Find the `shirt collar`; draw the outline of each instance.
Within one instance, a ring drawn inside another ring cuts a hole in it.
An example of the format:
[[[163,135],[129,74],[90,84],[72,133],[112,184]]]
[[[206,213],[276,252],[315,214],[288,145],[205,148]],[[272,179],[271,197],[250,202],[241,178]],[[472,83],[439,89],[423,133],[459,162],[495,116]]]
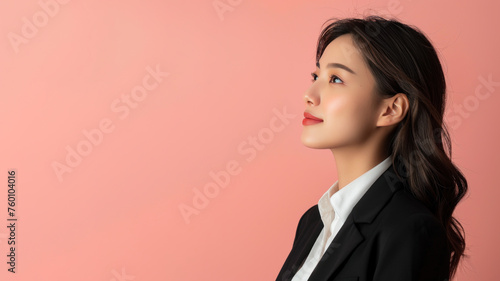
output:
[[[330,225],[336,215],[337,216],[344,221],[348,215],[356,204],[371,186],[390,166],[392,162],[392,157],[390,156],[377,165],[354,180],[340,190],[338,190],[338,181],[335,182],[323,195],[318,202],[319,211],[324,225]]]

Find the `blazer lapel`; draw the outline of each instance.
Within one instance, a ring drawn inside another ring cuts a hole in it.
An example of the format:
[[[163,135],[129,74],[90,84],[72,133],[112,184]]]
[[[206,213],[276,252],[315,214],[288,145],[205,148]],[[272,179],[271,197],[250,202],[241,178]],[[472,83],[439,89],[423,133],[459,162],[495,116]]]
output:
[[[358,230],[352,220],[350,215],[324,254],[316,267],[311,274],[309,280],[321,281],[326,280],[334,273],[354,249],[359,244],[365,239]]]
[[[314,270],[311,274],[309,280],[321,281],[326,280],[331,277],[349,255],[364,239],[363,235],[358,231],[357,223],[371,223],[392,196],[395,191],[403,186],[402,182],[397,178],[391,165],[372,185],[358,202],[353,209],[343,225]]]

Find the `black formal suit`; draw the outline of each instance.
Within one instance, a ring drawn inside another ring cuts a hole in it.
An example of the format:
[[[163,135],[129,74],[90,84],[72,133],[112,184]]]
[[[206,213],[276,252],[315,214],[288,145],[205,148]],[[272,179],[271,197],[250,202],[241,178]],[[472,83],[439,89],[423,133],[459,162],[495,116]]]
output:
[[[429,210],[409,192],[406,182],[398,179],[391,165],[372,185],[354,207],[341,228],[315,268],[308,280],[315,281],[411,281],[415,280],[430,281],[441,281],[448,280],[449,268],[449,250],[447,246],[445,230]],[[307,257],[323,227],[317,204],[305,212],[299,222],[292,248],[276,280],[278,281],[291,280]]]

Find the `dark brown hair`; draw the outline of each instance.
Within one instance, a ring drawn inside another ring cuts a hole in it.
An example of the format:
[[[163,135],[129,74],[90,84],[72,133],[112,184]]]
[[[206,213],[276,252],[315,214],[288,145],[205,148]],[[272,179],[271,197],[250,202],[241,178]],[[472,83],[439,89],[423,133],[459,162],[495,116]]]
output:
[[[406,115],[389,137],[388,148],[392,154],[393,164],[399,177],[405,181],[412,194],[431,210],[445,228],[450,252],[450,280],[454,275],[460,260],[465,254],[465,234],[462,226],[457,219],[452,216],[455,207],[467,192],[468,185],[464,176],[451,160],[451,144],[450,137],[443,119],[446,97],[446,84],[441,64],[435,49],[423,33],[417,29],[393,19],[389,20],[378,16],[371,16],[361,19],[353,18],[335,19],[323,29],[318,40],[316,55],[316,62],[319,60],[328,44],[341,35],[350,34],[355,45],[360,51],[364,59],[375,78],[377,92],[383,97],[389,97],[399,93],[407,94],[409,102],[409,109]]]

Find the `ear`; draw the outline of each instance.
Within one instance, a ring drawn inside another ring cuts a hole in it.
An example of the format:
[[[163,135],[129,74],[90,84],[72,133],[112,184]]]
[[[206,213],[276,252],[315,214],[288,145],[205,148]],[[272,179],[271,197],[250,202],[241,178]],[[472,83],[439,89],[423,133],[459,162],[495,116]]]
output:
[[[402,93],[398,93],[393,96],[389,98],[383,99],[381,102],[381,114],[380,114],[377,122],[377,126],[382,127],[395,125],[402,121],[406,115],[409,109],[409,101],[406,94]]]

